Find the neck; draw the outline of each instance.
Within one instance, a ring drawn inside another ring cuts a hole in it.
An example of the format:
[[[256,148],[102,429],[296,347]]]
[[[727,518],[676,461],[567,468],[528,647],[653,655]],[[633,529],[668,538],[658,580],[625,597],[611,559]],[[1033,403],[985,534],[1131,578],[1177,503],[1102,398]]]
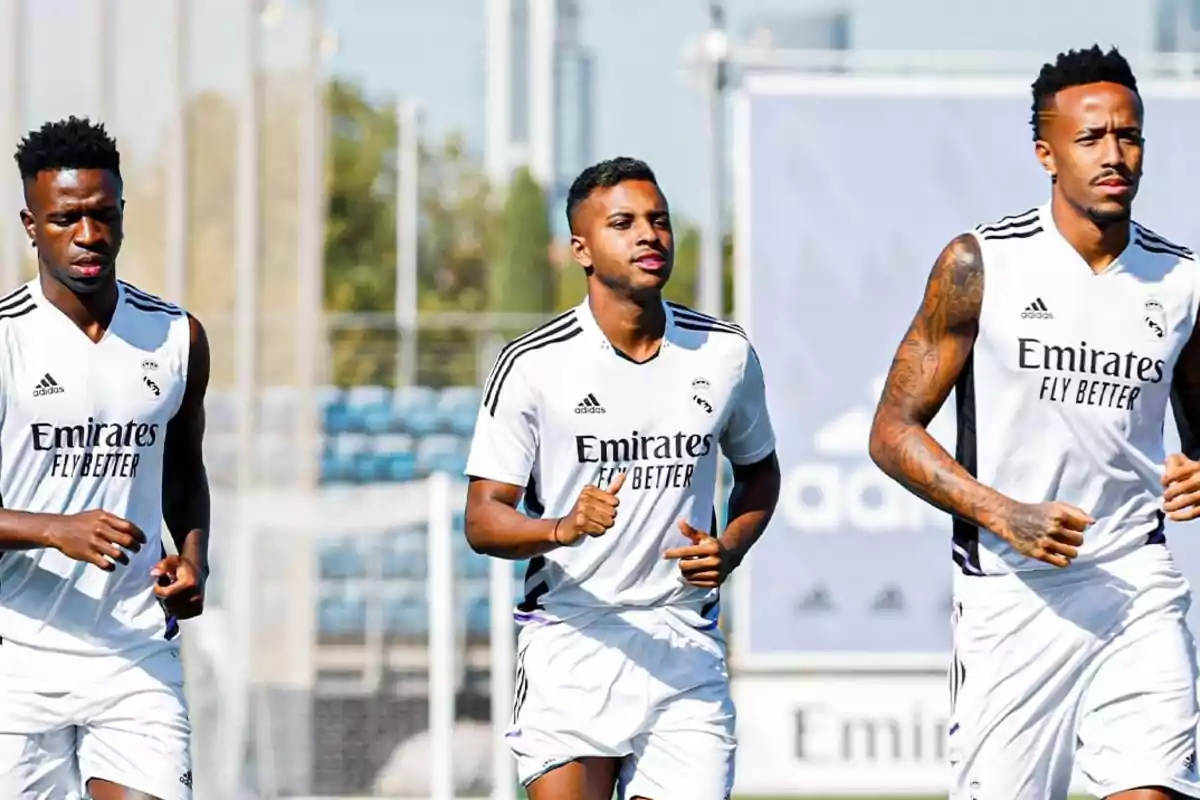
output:
[[[660,292],[634,296],[617,292],[594,283],[589,286],[588,298],[589,306],[599,328],[613,346],[629,357],[639,361],[654,355],[657,351],[665,332],[666,320]]]
[[[1078,208],[1056,192],[1052,199],[1051,207],[1054,223],[1061,234],[1095,272],[1103,271],[1126,249],[1130,237],[1130,218],[1116,220],[1104,225],[1097,224],[1084,210]]]
[[[77,294],[48,273],[47,269],[39,269],[39,281],[42,292],[46,299],[77,325],[82,330],[90,335],[105,330],[110,323],[116,307],[118,295],[115,279],[107,282],[93,293]]]

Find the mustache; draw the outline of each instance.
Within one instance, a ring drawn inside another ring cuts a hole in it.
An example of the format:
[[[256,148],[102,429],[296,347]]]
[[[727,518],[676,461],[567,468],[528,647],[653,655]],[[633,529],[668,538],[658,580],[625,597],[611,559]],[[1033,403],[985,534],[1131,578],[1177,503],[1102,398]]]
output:
[[[1091,182],[1092,185],[1097,185],[1107,180],[1114,179],[1118,179],[1127,183],[1133,183],[1133,178],[1130,172],[1122,167],[1118,169],[1111,169],[1107,170],[1096,177]]]

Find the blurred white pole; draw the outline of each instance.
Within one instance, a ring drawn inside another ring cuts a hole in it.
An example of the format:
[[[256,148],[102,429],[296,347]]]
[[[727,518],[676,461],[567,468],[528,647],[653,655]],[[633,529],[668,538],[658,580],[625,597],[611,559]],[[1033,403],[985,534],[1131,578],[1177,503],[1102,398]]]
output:
[[[3,94],[0,103],[0,145],[5,149],[0,154],[9,159],[24,134],[25,46],[26,36],[24,10],[24,0],[0,0],[0,57],[3,70],[0,76],[0,90]],[[8,188],[0,192],[0,220],[0,231],[3,235],[3,253],[0,262],[0,294],[6,294],[22,281],[24,264],[30,245],[19,219],[19,211],[24,205],[21,183],[10,175],[2,185]]]
[[[189,236],[188,78],[188,0],[171,0],[170,11],[171,15],[170,34],[171,46],[170,117],[167,142],[166,256],[165,293],[167,300],[180,305],[186,305]]]
[[[724,29],[723,10],[720,2],[709,2],[710,26],[702,46],[706,108],[704,136],[707,147],[706,159],[708,191],[701,231],[701,246],[697,304],[701,312],[721,317],[724,310],[723,294],[724,182],[725,161],[723,100],[728,42]]]
[[[528,48],[529,166],[535,180],[547,191],[553,190],[557,164],[555,134],[557,116],[556,87],[556,26],[557,0],[528,0]]]
[[[115,30],[113,23],[113,11],[112,0],[92,0],[94,17],[92,25],[95,42],[95,58],[94,73],[95,87],[94,108],[95,120],[105,124],[111,135],[113,128],[113,42]]]
[[[516,777],[512,754],[505,739],[505,733],[512,716],[515,669],[515,635],[512,608],[515,593],[514,566],[510,560],[492,558],[490,567],[490,683],[493,748],[492,764],[493,786],[491,800],[516,800]]]
[[[326,132],[327,118],[325,102],[324,57],[324,0],[308,0],[305,70],[306,85],[303,92],[299,141],[298,254],[298,290],[295,338],[295,367],[299,401],[295,432],[298,449],[299,485],[307,489],[316,487],[319,477],[319,449],[320,425],[317,393],[324,361],[324,329],[323,319],[324,275]]]
[[[396,386],[415,385],[417,377],[417,351],[419,296],[418,258],[419,253],[420,187],[420,147],[421,111],[414,101],[402,101],[396,107],[396,122],[398,135],[396,233],[395,321],[398,337]]]
[[[226,561],[233,605],[230,617],[231,663],[231,696],[227,698],[222,735],[222,797],[238,797],[248,735],[248,692],[253,680],[249,670],[254,661],[251,633],[255,625],[254,576],[257,527],[253,521],[253,480],[256,433],[258,330],[258,284],[260,248],[259,163],[259,92],[258,81],[260,0],[245,0],[243,10],[240,83],[238,101],[235,255],[236,278],[232,338],[234,344],[235,382],[238,412],[238,441],[236,479],[239,524],[225,552],[231,554]]]
[[[439,472],[428,477],[428,575],[427,584],[429,615],[429,735],[431,758],[430,771],[430,800],[454,800],[455,786],[453,765],[455,702],[458,679],[456,659],[456,640],[457,624],[455,607],[451,478],[447,474]]]
[[[485,165],[487,174],[493,188],[500,189],[506,185],[512,172],[511,156],[513,117],[513,15],[512,0],[484,0],[486,20],[486,112]]]

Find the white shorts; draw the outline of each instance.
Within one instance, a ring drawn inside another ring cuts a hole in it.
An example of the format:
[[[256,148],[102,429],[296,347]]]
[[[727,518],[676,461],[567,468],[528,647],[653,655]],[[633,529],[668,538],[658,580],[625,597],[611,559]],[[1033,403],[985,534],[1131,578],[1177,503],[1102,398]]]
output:
[[[76,800],[87,797],[86,784],[95,777],[166,800],[191,800],[190,726],[178,650],[165,651],[116,671],[108,667],[93,672],[89,657],[58,657],[64,666],[52,674],[59,676],[75,675],[74,679],[41,680],[15,662],[29,652],[0,642],[0,798],[7,800]]]
[[[951,673],[951,716],[948,748],[953,778],[953,800],[1060,800],[1067,797],[1074,770],[1089,793],[1100,798],[1137,787],[1160,786],[1200,798],[1196,761],[1198,715],[1194,642],[1184,619],[1190,606],[1190,587],[1164,546],[1151,545],[1103,566],[1081,565],[1025,576],[955,577],[954,666]]]
[[[620,758],[619,798],[642,796],[656,799],[727,800],[733,784],[735,745],[735,717],[722,641],[709,633],[692,629],[666,610],[612,612],[581,625],[574,622],[525,625],[519,635],[513,723],[505,736],[516,758],[518,777],[525,786],[558,766],[585,757]]]

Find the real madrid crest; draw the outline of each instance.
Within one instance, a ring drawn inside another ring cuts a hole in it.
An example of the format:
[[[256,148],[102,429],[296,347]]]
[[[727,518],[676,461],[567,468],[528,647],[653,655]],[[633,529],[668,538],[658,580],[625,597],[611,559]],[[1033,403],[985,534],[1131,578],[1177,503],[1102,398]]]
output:
[[[714,411],[714,407],[711,392],[711,387],[709,381],[704,378],[697,378],[692,381],[691,387],[692,399],[695,406],[699,408],[706,416],[712,415]]]
[[[1167,326],[1165,311],[1161,303],[1155,299],[1151,298],[1146,300],[1144,306],[1143,321],[1152,339],[1159,340],[1165,338]]]

